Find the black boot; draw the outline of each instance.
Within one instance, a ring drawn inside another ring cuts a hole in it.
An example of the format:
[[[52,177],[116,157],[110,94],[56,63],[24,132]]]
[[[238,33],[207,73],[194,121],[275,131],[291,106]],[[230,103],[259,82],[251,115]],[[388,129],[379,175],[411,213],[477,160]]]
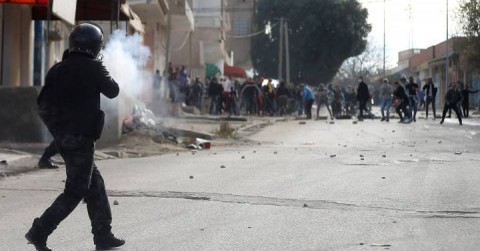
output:
[[[111,233],[106,235],[96,236],[94,238],[94,242],[96,246],[96,250],[108,250],[114,248],[119,247],[125,244],[125,241],[117,238]]]
[[[38,219],[35,219],[33,224],[29,231],[25,234],[25,238],[29,241],[29,244],[33,244],[35,247],[37,251],[53,251],[46,246],[46,242],[48,237],[48,234],[43,231],[39,226]]]
[[[59,167],[59,166],[54,164],[48,159],[41,158],[38,163],[39,170],[40,169],[58,169]]]

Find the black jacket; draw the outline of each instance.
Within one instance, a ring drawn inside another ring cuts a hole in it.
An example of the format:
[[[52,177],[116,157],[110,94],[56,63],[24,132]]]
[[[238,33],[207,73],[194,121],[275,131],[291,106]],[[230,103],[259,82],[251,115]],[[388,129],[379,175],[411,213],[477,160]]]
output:
[[[368,101],[370,98],[370,94],[368,88],[368,87],[365,82],[364,83],[363,81],[359,83],[357,90],[357,100],[360,101]]]
[[[110,75],[100,60],[93,59],[84,54],[76,53],[72,53],[68,58],[52,67],[47,74],[45,84],[37,100],[40,115],[50,131],[54,136],[58,133],[83,135],[98,138],[103,126],[103,113],[100,109],[100,93],[111,99],[116,97],[119,92],[119,86]]]
[[[404,102],[408,103],[408,97],[405,90],[403,86],[399,85],[398,87],[393,93],[395,97],[404,101]]]

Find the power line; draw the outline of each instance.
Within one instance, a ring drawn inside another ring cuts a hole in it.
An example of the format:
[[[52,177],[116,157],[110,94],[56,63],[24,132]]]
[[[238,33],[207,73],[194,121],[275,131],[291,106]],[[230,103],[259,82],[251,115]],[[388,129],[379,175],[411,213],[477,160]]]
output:
[[[232,38],[246,38],[253,37],[259,35],[264,34],[267,29],[268,28],[266,28],[262,30],[257,32],[241,36],[233,36],[227,35],[227,37]],[[272,28],[278,25],[280,23],[276,23],[272,25],[271,24],[271,28]]]

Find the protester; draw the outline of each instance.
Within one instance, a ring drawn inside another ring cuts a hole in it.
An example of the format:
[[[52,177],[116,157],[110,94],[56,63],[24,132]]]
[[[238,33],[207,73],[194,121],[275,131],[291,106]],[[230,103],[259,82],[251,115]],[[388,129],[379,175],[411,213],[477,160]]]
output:
[[[409,100],[409,110],[410,118],[414,121],[412,122],[416,122],[417,106],[417,98],[418,84],[414,82],[414,78],[411,76],[410,78],[409,76],[409,81],[407,85],[405,86],[407,91],[407,95]]]
[[[312,118],[312,111],[311,113],[313,103],[314,101],[314,96],[313,92],[309,87],[304,84],[300,84],[300,89],[302,92],[303,99],[305,103],[305,108],[304,108],[307,120]]]
[[[428,119],[429,107],[430,103],[432,105],[433,115],[433,119],[435,119],[436,115],[435,103],[435,99],[437,91],[437,88],[434,86],[432,78],[430,78],[427,80],[427,84],[422,88],[425,92],[426,98],[425,110],[426,112],[426,118]]]
[[[411,122],[412,121],[408,119],[407,105],[409,101],[406,93],[405,90],[401,84],[397,81],[394,82],[394,87],[395,89],[393,93],[394,97],[393,105],[394,105],[396,111],[399,116],[400,120],[399,122],[405,122],[406,117],[407,118],[407,122]],[[402,114],[403,111],[403,116]]]
[[[462,105],[463,113],[464,117],[467,118],[469,117],[469,110],[470,106],[469,101],[469,95],[472,94],[476,93],[480,90],[476,90],[474,91],[470,89],[472,88],[471,84],[466,84],[461,93],[462,93],[463,99]]]
[[[104,121],[104,113],[100,109],[100,93],[111,99],[116,97],[119,92],[118,84],[112,79],[100,60],[96,59],[103,45],[103,33],[99,27],[91,23],[83,23],[74,27],[69,37],[70,56],[63,61],[53,66],[47,74],[44,86],[37,100],[39,108],[39,115],[54,138],[55,145],[65,162],[67,177],[64,190],[53,203],[40,217],[35,219],[25,238],[39,251],[50,251],[46,244],[48,237],[57,227],[76,207],[83,199],[86,203],[94,237],[94,243],[97,249],[109,249],[123,245],[126,241],[116,238],[111,231],[112,217],[104,182],[102,177],[94,161],[95,141],[100,137]]]
[[[330,118],[333,119],[332,111],[331,111],[328,100],[328,91],[324,84],[322,82],[317,88],[315,95],[316,99],[317,110],[316,111],[316,115],[317,119],[319,117],[319,113],[322,106],[322,105],[326,107],[328,111]]]
[[[460,125],[462,125],[462,117],[460,113],[460,111],[457,104],[461,99],[461,94],[457,91],[456,90],[456,85],[452,82],[449,87],[449,89],[445,95],[445,103],[442,115],[442,120],[441,118],[440,124],[443,124],[446,114],[449,109],[453,109],[457,116]]]
[[[393,89],[390,83],[389,82],[388,78],[385,78],[382,85],[380,89],[380,95],[382,99],[381,111],[382,117],[381,121],[384,121],[389,122],[390,114],[390,109],[392,105],[392,99]],[[386,110],[386,117],[385,114],[385,108]]]
[[[289,91],[284,81],[281,81],[275,93],[276,97],[277,108],[280,116],[285,116],[287,113],[288,100],[290,95]]]
[[[201,112],[202,110],[203,102],[203,98],[204,86],[199,77],[197,76],[195,79],[195,80],[190,89],[190,91],[189,95],[191,100],[191,104],[195,107]]]
[[[217,115],[221,113],[221,100],[220,96],[221,96],[223,92],[223,88],[221,84],[218,81],[216,77],[213,77],[209,85],[208,92],[210,99],[209,113],[212,115]]]
[[[359,84],[358,83],[357,94],[357,100],[359,103],[359,119],[364,119],[364,111],[368,113],[367,107],[367,103],[370,99],[370,95],[367,84],[364,82],[363,77],[360,76],[358,80]]]

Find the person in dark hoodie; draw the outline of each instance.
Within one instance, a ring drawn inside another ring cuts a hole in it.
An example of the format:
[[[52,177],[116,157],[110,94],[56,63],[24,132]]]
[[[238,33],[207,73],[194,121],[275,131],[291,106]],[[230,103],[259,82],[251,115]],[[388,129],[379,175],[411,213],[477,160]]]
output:
[[[97,249],[109,249],[124,245],[125,241],[117,238],[111,232],[112,217],[105,186],[104,181],[94,161],[95,141],[100,138],[104,122],[104,114],[100,107],[100,93],[111,99],[119,95],[119,87],[98,58],[100,50],[103,46],[103,33],[99,26],[92,23],[83,23],[74,27],[69,37],[69,46],[70,54],[68,58],[52,67],[46,75],[45,84],[37,99],[40,117],[43,121],[54,138],[56,148],[65,161],[67,177],[64,190],[47,210],[39,217],[34,219],[32,226],[24,237],[39,251],[51,251],[46,244],[48,237],[57,227],[77,206],[82,200],[86,201],[88,214],[90,218],[94,242]]]
[[[406,118],[408,122],[412,121],[408,119],[408,116],[407,105],[409,101],[408,97],[405,90],[401,84],[397,81],[395,81],[394,84],[394,89],[395,89],[393,93],[394,97],[394,104],[396,111],[400,118],[400,122],[405,122],[405,118]],[[402,111],[405,116],[402,115]]]
[[[364,82],[363,77],[359,77],[359,83],[357,89],[357,99],[359,103],[359,119],[363,119],[364,117],[364,111],[368,113],[367,107],[367,103],[370,99],[370,95],[367,84]]]
[[[461,100],[461,96],[460,92],[455,89],[457,89],[455,84],[454,83],[450,83],[449,89],[446,94],[445,97],[445,103],[442,115],[442,120],[441,118],[440,124],[443,124],[444,122],[445,117],[448,110],[451,109],[455,112],[459,121],[459,124],[462,125],[462,118],[461,113],[458,106],[458,102]]]
[[[462,106],[464,118],[468,118],[469,116],[469,110],[470,106],[469,99],[469,95],[472,94],[476,93],[480,90],[474,90],[476,91],[471,90],[471,84],[466,84],[466,85],[462,90],[461,92],[463,97],[462,104]]]

